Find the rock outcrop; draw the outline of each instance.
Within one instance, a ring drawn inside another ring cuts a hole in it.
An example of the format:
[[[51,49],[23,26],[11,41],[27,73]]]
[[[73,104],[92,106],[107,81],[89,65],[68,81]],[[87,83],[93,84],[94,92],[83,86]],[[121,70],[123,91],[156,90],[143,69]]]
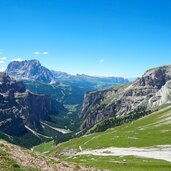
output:
[[[141,78],[137,78],[137,80],[131,84],[126,85],[118,87],[115,87],[108,89],[100,91],[87,93],[85,96],[84,101],[82,108],[81,116],[83,120],[82,128],[88,128],[92,126],[98,122],[109,117],[114,116],[121,116],[127,114],[135,109],[139,106],[145,107],[149,109],[167,103],[171,103],[171,65],[166,65],[168,66],[164,66],[148,70]]]
[[[26,126],[32,129],[37,130],[41,129],[42,125],[41,127],[40,121],[43,120],[48,120],[48,118],[50,114],[55,114],[53,115],[59,114],[60,110],[62,110],[63,106],[58,103],[57,102],[52,100],[49,96],[44,95],[40,95],[34,94],[27,90],[22,82],[18,82],[3,73],[0,73],[0,131],[2,131],[6,133],[6,134],[18,136],[22,135],[27,131],[25,127]]]

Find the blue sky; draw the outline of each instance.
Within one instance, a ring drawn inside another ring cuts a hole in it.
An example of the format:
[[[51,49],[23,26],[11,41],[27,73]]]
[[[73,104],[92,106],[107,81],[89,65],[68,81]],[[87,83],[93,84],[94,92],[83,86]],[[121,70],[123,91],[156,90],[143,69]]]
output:
[[[73,73],[82,73],[92,75],[100,75],[105,76],[110,75],[130,77],[141,76],[147,69],[161,65],[167,64],[171,64],[171,0],[0,0],[0,69],[5,68],[8,63],[14,59],[38,59],[45,66],[51,69]]]

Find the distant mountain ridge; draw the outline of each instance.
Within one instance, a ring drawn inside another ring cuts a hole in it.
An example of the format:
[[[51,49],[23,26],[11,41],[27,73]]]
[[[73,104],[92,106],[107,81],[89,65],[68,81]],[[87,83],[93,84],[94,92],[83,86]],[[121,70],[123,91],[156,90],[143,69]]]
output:
[[[100,77],[90,76],[83,74],[72,75],[64,72],[50,70],[46,67],[42,66],[38,60],[27,60],[23,61],[14,61],[10,63],[9,64],[6,70],[7,75],[17,80],[19,80],[23,81],[27,88],[31,91],[35,93],[42,94],[44,94],[52,96],[58,101],[64,104],[75,105],[79,104],[80,105],[82,104],[85,92],[87,92],[99,89],[118,85],[123,84],[128,82],[128,80],[121,77]]]
[[[63,82],[76,83],[82,83],[82,82],[91,84],[95,88],[100,88],[110,86],[117,84],[121,84],[129,82],[128,79],[125,79],[121,77],[100,77],[90,76],[82,74],[73,75],[63,72],[50,70],[47,68],[41,65],[39,61],[34,59],[33,60],[17,61],[13,61],[10,63],[9,64],[6,70],[6,73],[10,76],[16,79],[31,79],[47,83]],[[98,87],[97,82],[101,83],[103,85]]]

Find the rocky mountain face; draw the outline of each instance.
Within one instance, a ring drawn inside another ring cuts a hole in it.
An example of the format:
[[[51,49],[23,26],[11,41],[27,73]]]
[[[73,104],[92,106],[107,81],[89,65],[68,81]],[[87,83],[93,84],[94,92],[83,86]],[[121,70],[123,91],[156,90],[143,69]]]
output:
[[[96,77],[85,75],[84,74],[80,75],[79,74],[75,75],[68,74],[64,72],[50,70],[42,66],[39,61],[35,60],[27,60],[23,61],[14,61],[9,64],[6,70],[6,73],[11,77],[17,80],[22,80],[28,89],[34,93],[43,94],[49,95],[61,103],[68,105],[81,105],[83,101],[84,97],[84,93],[88,91],[91,91],[116,85],[118,85],[129,82],[128,81],[128,80],[121,77]]]
[[[128,80],[121,77],[95,77],[84,75],[85,74],[79,75],[80,74],[74,75],[68,74],[64,72],[50,70],[43,66],[42,66],[38,60],[26,60],[24,61],[14,61],[9,64],[6,70],[6,73],[10,76],[18,80],[24,79],[28,79],[40,81],[46,83],[52,83],[52,84],[61,82],[70,84],[77,86],[84,86],[89,87],[90,91],[92,89],[96,89],[124,83],[128,83]]]
[[[28,61],[14,61],[9,64],[7,68],[6,73],[10,76],[16,79],[31,79],[49,83],[54,80],[54,77],[51,71],[48,69],[42,66],[38,60],[30,60]]]
[[[162,104],[171,103],[171,65],[166,65],[168,66],[164,66],[148,70],[142,77],[137,79],[131,84],[129,84],[99,91],[86,93],[84,100],[83,106],[82,107],[81,116],[83,120],[82,128],[87,128],[91,127],[98,122],[110,117],[115,116],[121,116],[126,114],[132,111],[138,107],[141,106],[145,107],[149,109],[162,105]]]
[[[49,115],[52,114],[56,115],[59,114],[60,110],[62,110],[63,106],[58,103],[53,101],[49,96],[44,95],[40,95],[34,94],[27,90],[25,86],[22,82],[18,82],[3,73],[0,73],[0,131],[1,131],[7,134],[16,136],[20,136],[26,133],[27,131],[26,127],[28,127],[34,130],[38,130],[42,128],[41,124],[40,123],[41,120],[48,120]]]

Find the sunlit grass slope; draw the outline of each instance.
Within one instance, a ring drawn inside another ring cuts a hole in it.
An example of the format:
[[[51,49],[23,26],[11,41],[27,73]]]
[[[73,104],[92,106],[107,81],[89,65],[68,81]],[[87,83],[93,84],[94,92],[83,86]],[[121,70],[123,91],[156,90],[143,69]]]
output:
[[[93,149],[107,147],[147,147],[151,146],[160,145],[171,144],[171,106],[170,106],[153,113],[140,119],[135,121],[115,128],[109,129],[107,131],[99,133],[96,133],[71,140],[65,143],[58,145],[55,150],[53,148],[52,154],[58,154],[64,150],[73,149],[78,149],[79,151],[79,146],[81,146],[83,150],[84,149]]]
[[[130,123],[119,126],[115,128],[108,129],[106,132],[96,133],[71,140],[67,142],[60,144],[57,146],[53,143],[49,145],[44,144],[35,150],[42,151],[43,147],[44,148],[43,152],[47,152],[47,154],[54,156],[60,156],[62,159],[90,166],[117,171],[125,170],[130,171],[171,171],[171,163],[161,160],[150,159],[144,158],[140,158],[133,156],[128,156],[120,157],[122,156],[114,157],[109,157],[88,155],[74,156],[64,156],[61,154],[69,154],[69,151],[80,151],[80,146],[82,150],[87,149],[95,149],[109,147],[150,147],[160,145],[166,145],[171,144],[171,106],[166,106],[168,107],[163,108],[156,112]],[[123,159],[127,160],[126,164],[123,163]]]

